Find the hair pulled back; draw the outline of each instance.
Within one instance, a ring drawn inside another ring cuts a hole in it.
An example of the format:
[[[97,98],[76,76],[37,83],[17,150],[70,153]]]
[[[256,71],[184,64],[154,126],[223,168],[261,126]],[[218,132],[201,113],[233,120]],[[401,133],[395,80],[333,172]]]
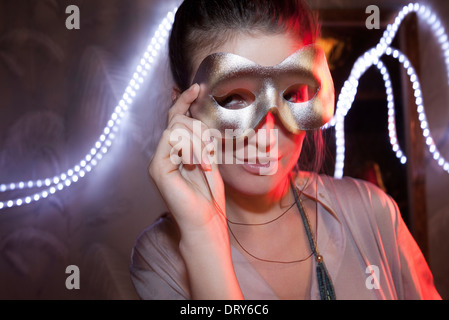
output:
[[[212,49],[227,41],[235,32],[246,33],[263,32],[272,34],[289,32],[305,45],[315,42],[318,32],[318,24],[316,18],[306,3],[302,0],[185,0],[177,11],[169,42],[169,51],[170,67],[175,83],[182,92],[190,86],[190,80],[193,72],[192,67],[192,58],[198,50]]]

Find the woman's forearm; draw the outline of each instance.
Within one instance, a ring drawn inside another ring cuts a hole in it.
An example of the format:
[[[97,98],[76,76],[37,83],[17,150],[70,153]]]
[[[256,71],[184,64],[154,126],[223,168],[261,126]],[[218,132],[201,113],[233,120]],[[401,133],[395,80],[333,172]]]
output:
[[[199,300],[235,300],[244,299],[234,269],[232,261],[229,239],[227,230],[209,230],[189,235],[185,235],[181,237],[180,250],[186,264],[192,298]]]

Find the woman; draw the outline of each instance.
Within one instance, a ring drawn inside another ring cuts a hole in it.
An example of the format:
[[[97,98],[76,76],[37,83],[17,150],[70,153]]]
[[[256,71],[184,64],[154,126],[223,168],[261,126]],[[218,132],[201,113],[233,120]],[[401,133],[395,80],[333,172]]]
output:
[[[309,159],[313,158],[314,170],[318,170],[322,152],[320,127],[330,119],[333,111],[333,84],[321,50],[315,43],[319,29],[310,10],[302,0],[273,1],[269,0],[185,0],[178,10],[170,39],[169,49],[171,68],[175,83],[168,124],[149,167],[149,172],[170,211],[142,233],[133,250],[131,273],[136,290],[143,299],[432,299],[439,299],[430,271],[418,247],[407,229],[393,200],[374,185],[348,178],[337,180],[310,172]],[[222,145],[230,139],[222,134],[227,129],[237,129],[230,148]],[[238,153],[237,141],[243,141],[243,147],[258,152]],[[178,132],[184,143],[176,143],[173,134]],[[256,139],[242,138],[252,131]]]

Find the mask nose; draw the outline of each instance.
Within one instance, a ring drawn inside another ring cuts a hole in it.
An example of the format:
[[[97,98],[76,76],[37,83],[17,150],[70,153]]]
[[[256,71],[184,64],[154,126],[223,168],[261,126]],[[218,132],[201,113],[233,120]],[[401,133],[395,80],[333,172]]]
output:
[[[267,125],[268,120],[268,125],[272,124],[272,128],[274,128],[275,121],[274,116],[277,116],[284,128],[293,134],[297,134],[300,130],[295,126],[296,122],[294,117],[287,105],[287,102],[284,98],[282,94],[276,88],[274,84],[270,81],[265,83],[263,91],[260,96],[259,106],[266,111],[266,115],[262,119],[257,127],[258,128],[263,125]],[[267,129],[270,127],[266,127]]]

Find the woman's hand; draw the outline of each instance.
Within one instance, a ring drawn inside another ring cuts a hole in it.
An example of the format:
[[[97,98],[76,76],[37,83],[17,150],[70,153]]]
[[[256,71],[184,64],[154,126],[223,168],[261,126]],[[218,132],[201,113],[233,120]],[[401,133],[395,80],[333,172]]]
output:
[[[179,248],[186,265],[192,298],[197,299],[239,299],[243,298],[233,267],[226,218],[225,208],[224,185],[216,163],[211,163],[205,158],[207,147],[205,141],[210,143],[210,137],[204,134],[208,132],[206,125],[202,123],[187,116],[191,105],[199,95],[200,87],[196,84],[181,95],[170,110],[169,115],[168,127],[164,132],[149,167],[149,173],[162,195],[181,232],[181,237]],[[201,125],[201,133],[194,131],[194,121]],[[181,163],[174,161],[177,157],[181,150]],[[187,148],[193,149],[192,157],[186,152]],[[192,147],[201,145],[200,151]],[[179,144],[178,137],[183,138]]]
[[[223,182],[216,163],[210,163],[207,156],[212,147],[211,138],[208,134],[207,126],[203,123],[187,116],[191,105],[199,95],[200,87],[196,84],[181,94],[168,113],[168,127],[164,132],[149,167],[149,173],[162,195],[170,211],[180,228],[182,235],[189,237],[202,232],[209,228],[216,232],[216,228],[223,228],[227,229],[225,217],[225,203]],[[181,158],[177,155],[181,153]]]

